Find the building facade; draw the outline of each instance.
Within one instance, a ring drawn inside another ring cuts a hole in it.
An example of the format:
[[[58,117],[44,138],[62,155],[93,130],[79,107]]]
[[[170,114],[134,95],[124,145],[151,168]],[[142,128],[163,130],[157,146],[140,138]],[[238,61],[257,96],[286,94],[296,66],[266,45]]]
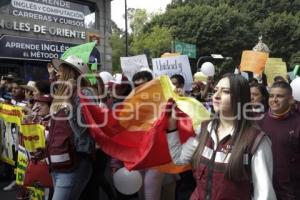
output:
[[[54,58],[58,58],[70,47],[92,41],[97,41],[97,49],[100,53],[100,64],[99,69],[107,71],[111,71],[112,67],[111,60],[111,47],[109,42],[111,35],[111,0],[83,0],[79,1],[73,0],[0,0],[0,75],[12,72],[16,73],[22,78],[26,80],[38,80],[47,78],[47,63]]]

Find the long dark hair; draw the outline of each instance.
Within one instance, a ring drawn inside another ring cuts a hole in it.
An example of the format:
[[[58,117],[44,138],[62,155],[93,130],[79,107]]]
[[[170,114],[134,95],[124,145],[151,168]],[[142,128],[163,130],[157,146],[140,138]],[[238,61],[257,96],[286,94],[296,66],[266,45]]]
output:
[[[267,111],[269,106],[268,105],[269,94],[266,88],[267,87],[262,84],[256,83],[252,83],[251,85],[250,83],[250,88],[254,87],[258,89],[260,92],[262,96],[262,101],[259,103],[262,103],[264,107],[264,111]]]
[[[244,165],[244,154],[247,147],[249,143],[249,140],[252,134],[248,134],[252,131],[250,128],[252,125],[251,121],[246,118],[243,113],[243,109],[250,109],[245,106],[248,105],[250,101],[250,89],[248,81],[240,75],[230,74],[226,74],[221,78],[228,78],[230,83],[230,91],[231,101],[232,115],[237,116],[234,120],[234,131],[232,137],[232,143],[233,147],[231,152],[231,156],[225,172],[225,177],[230,180],[238,181],[245,180],[249,180],[250,178]],[[207,140],[210,136],[211,130],[204,130],[199,137],[199,144],[194,154],[193,159],[193,167],[196,167],[200,164],[201,156]],[[219,116],[215,116],[211,122],[212,126],[211,129],[217,130],[220,123],[220,119]],[[239,114],[239,108],[241,108],[240,112]]]

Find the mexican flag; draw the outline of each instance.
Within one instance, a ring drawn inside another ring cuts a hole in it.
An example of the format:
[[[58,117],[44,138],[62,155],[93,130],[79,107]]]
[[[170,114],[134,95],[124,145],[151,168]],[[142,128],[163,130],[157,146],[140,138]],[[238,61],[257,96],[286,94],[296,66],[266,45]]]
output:
[[[112,109],[101,107],[92,103],[87,99],[81,98],[81,107],[84,118],[90,129],[90,133],[102,150],[109,155],[122,161],[128,169],[142,169],[152,167],[157,167],[162,171],[166,171],[176,173],[186,170],[188,166],[176,166],[170,163],[171,159],[166,138],[166,133],[170,112],[173,106],[175,108],[177,119],[177,127],[179,132],[181,143],[185,142],[188,138],[195,135],[194,130],[200,125],[203,120],[207,120],[210,114],[199,101],[193,98],[179,96],[174,92],[174,88],[168,76],[161,76],[134,89],[124,101]]]

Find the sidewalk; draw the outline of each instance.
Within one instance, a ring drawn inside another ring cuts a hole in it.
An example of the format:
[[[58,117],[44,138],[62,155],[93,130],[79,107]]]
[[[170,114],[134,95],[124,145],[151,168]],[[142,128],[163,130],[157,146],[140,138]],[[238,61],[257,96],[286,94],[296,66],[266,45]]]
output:
[[[8,185],[11,181],[6,181],[0,180],[0,194],[1,200],[15,200],[16,198],[16,190],[8,192],[3,191],[2,188]]]

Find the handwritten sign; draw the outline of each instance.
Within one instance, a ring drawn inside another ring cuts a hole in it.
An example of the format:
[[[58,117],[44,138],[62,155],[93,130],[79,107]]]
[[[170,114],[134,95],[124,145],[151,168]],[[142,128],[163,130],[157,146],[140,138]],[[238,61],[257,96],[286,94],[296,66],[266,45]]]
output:
[[[266,64],[264,72],[266,75],[268,84],[270,85],[273,84],[275,76],[282,76],[285,80],[287,76],[287,70],[286,63],[281,60],[283,59],[279,58],[268,58]]]
[[[133,76],[136,72],[138,72],[143,68],[148,68],[149,70],[149,67],[146,55],[144,53],[143,55],[139,55],[130,57],[121,57],[120,59],[121,63],[121,67],[123,72],[128,79],[131,80]]]
[[[262,74],[263,71],[269,54],[267,53],[255,51],[245,50],[247,51],[243,51],[240,66],[240,70],[243,71],[250,71],[255,73],[256,74]]]
[[[183,76],[184,77],[185,83],[184,89],[187,90],[191,90],[193,78],[192,77],[191,69],[190,64],[188,58],[189,57],[185,55],[181,55],[181,56],[162,58],[158,58],[152,59],[152,61],[154,77],[157,77],[161,75],[167,75],[170,77],[175,74],[179,74]]]

